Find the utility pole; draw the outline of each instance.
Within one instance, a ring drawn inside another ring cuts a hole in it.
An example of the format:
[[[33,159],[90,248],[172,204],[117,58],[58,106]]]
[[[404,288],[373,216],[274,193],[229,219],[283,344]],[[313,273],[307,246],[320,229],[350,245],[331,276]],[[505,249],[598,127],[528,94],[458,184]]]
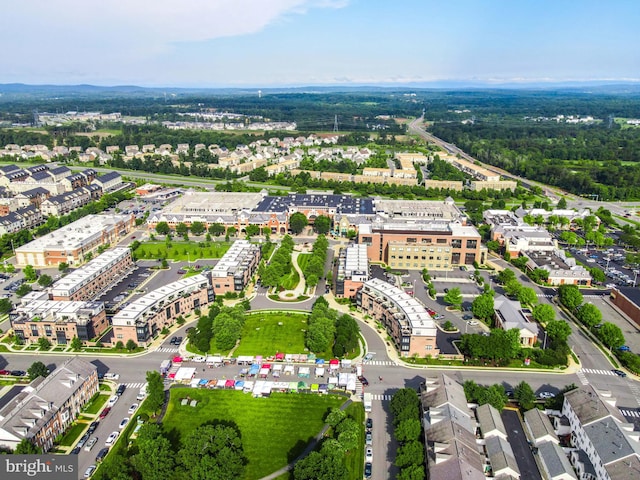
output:
[[[337,132],[339,131],[338,126],[338,119],[336,114],[334,117],[334,121],[333,132]]]

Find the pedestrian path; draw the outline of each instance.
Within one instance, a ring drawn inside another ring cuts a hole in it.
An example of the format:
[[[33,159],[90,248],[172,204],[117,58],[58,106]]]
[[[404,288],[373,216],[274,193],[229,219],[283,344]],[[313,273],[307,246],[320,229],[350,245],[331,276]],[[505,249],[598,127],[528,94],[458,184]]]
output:
[[[392,366],[396,365],[396,363],[392,361],[384,361],[370,360],[372,361],[367,361],[363,362],[363,365],[386,366]]]
[[[609,370],[596,369],[584,368],[582,368],[580,372],[592,374],[606,375],[613,376],[616,374]]]
[[[176,353],[180,350],[179,349],[178,347],[161,347],[156,350],[157,352],[166,353]]]
[[[589,382],[582,370],[580,370],[576,372],[576,374],[578,378],[583,385],[588,385],[589,383]]]
[[[144,386],[146,382],[138,382],[136,383],[125,383],[126,388],[134,389],[138,389]]]
[[[640,411],[636,410],[625,409],[619,408],[619,410],[623,416],[627,417],[640,418]]]

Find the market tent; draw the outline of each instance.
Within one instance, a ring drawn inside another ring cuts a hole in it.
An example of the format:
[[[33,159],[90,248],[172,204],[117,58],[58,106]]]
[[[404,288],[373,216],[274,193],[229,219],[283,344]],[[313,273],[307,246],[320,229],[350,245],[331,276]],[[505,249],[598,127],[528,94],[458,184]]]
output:
[[[237,363],[240,364],[251,364],[253,361],[254,357],[252,356],[238,356],[237,359]]]
[[[285,376],[286,375],[291,375],[295,373],[295,369],[293,365],[286,365],[284,369]]]
[[[328,385],[326,384],[320,384],[319,388],[319,392],[322,393],[327,393],[328,391]]]
[[[172,360],[173,363],[181,363],[183,362],[183,358],[180,356],[175,356]]]
[[[182,367],[177,370],[174,379],[179,382],[185,381],[189,381],[194,377],[196,369],[193,367]]]
[[[320,359],[316,359],[316,362],[314,362],[318,365],[324,365],[326,360],[318,358]]]
[[[323,377],[325,373],[325,368],[321,367],[316,367],[315,371],[315,375],[318,377]]]
[[[235,384],[235,381],[232,379],[228,379],[225,384],[225,388],[234,388]]]
[[[311,391],[317,393],[319,388],[319,384],[312,384],[311,387]]]
[[[297,385],[298,387],[298,389],[302,389],[302,390],[306,389],[307,385],[306,382],[302,381],[299,381]]]
[[[235,390],[243,390],[245,386],[245,381],[241,380],[235,382]]]
[[[285,354],[283,353],[276,353],[275,358],[278,361],[283,361],[285,357]]]
[[[244,387],[243,392],[246,393],[252,392],[252,391],[254,387],[254,382],[249,380],[244,382]]]
[[[226,380],[222,379],[219,379],[216,384],[216,388],[225,388],[226,384]]]
[[[297,391],[298,389],[298,382],[289,382],[288,387],[290,391]]]

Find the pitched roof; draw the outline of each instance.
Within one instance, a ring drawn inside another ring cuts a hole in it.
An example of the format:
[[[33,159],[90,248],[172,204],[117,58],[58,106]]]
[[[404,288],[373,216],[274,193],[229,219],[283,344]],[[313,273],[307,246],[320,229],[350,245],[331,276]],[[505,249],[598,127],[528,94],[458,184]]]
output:
[[[551,442],[544,442],[538,446],[538,456],[543,465],[543,467],[551,479],[561,475],[568,475],[572,478],[577,479],[573,469],[567,457],[562,449],[558,444]]]
[[[487,435],[496,431],[505,436],[507,435],[506,429],[499,412],[496,408],[489,404],[480,405],[476,410],[476,414],[484,437],[487,438]]]
[[[546,436],[550,436],[557,440],[558,438],[548,417],[543,412],[536,408],[534,408],[524,413],[524,420],[534,440],[537,440]]]

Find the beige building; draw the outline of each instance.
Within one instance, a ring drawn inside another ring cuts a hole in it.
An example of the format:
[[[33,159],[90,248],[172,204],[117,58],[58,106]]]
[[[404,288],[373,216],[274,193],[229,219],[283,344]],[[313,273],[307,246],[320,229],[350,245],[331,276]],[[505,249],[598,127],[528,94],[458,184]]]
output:
[[[479,191],[484,189],[491,190],[509,190],[514,191],[517,187],[517,182],[513,181],[501,180],[488,180],[486,181],[477,180],[470,182],[470,190]]]
[[[458,191],[463,191],[463,181],[443,180],[431,180],[427,179],[423,181],[426,189],[432,188],[435,189],[446,189]]]
[[[135,227],[135,217],[131,215],[89,215],[16,249],[16,263],[20,268],[29,265],[36,267],[47,267],[56,266],[64,262],[71,266],[76,266],[84,262],[86,255],[95,251],[98,247],[110,244],[115,244]]]
[[[375,278],[366,281],[356,296],[357,303],[363,313],[369,315],[384,326],[402,357],[408,357],[413,355],[437,357],[439,353],[436,343],[436,334],[437,330],[434,322],[422,303],[405,292],[379,279]]]
[[[345,248],[341,248],[335,273],[334,291],[336,298],[349,298],[354,299],[357,292],[369,278],[369,268],[366,245],[353,244]]]

